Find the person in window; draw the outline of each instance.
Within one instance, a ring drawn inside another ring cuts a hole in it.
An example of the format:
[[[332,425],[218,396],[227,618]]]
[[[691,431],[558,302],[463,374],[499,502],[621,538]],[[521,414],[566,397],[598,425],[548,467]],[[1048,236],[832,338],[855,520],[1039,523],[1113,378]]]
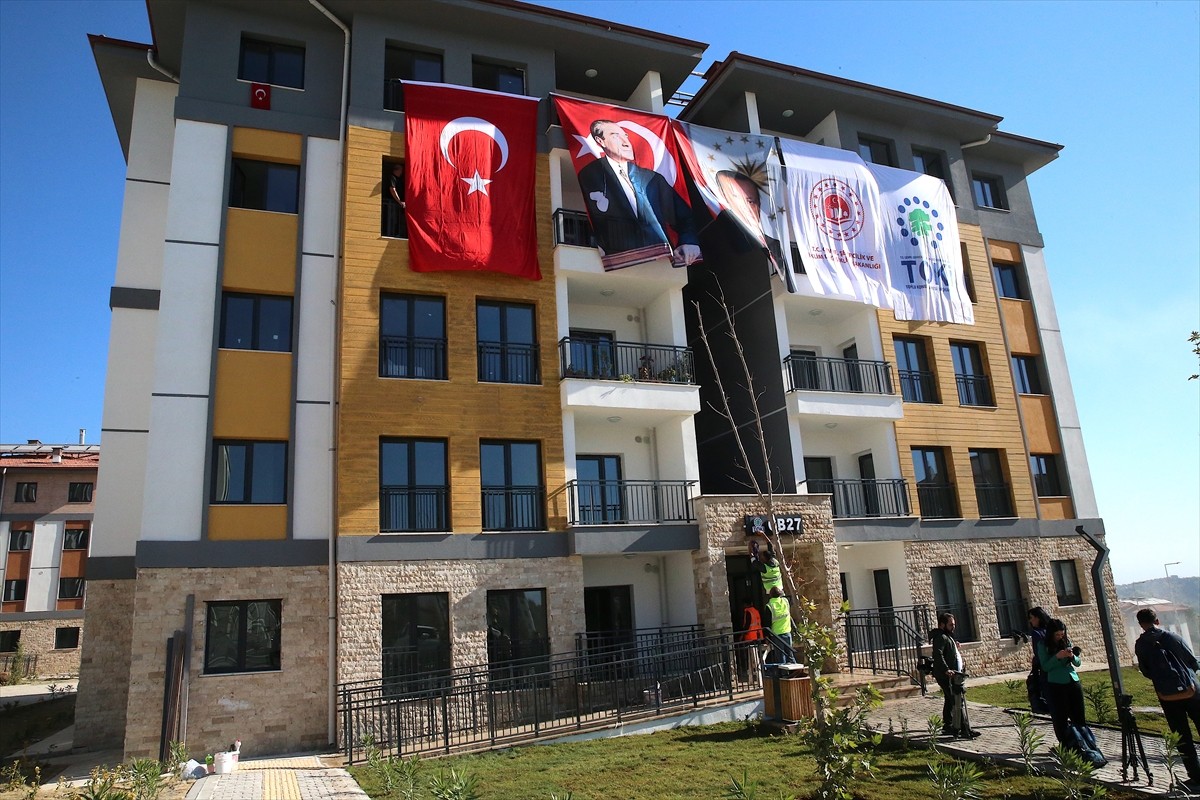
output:
[[[407,227],[404,178],[404,164],[399,161],[391,165],[390,174],[386,182],[386,192],[384,196],[385,206],[385,235],[394,238],[407,238]]]

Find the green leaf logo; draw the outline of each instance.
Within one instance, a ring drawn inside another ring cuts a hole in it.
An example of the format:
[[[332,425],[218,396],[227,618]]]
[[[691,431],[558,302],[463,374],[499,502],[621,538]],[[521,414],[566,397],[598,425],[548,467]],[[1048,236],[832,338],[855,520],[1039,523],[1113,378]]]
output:
[[[908,218],[911,231],[916,236],[927,237],[931,234],[933,229],[930,216],[923,210],[919,208],[915,208],[909,214]]]

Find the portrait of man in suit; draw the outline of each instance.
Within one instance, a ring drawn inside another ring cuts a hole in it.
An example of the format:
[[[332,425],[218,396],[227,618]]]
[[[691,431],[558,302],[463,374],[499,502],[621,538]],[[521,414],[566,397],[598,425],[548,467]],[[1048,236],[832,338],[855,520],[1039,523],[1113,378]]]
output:
[[[645,251],[645,257],[637,260],[648,260],[659,255],[668,255],[676,267],[688,266],[702,257],[690,208],[659,173],[634,163],[634,150],[626,132],[615,121],[600,119],[592,122],[589,133],[603,151],[603,155],[579,170],[579,180],[596,239],[605,257],[607,267],[613,255],[630,251]],[[676,245],[671,247],[668,229],[676,234]]]

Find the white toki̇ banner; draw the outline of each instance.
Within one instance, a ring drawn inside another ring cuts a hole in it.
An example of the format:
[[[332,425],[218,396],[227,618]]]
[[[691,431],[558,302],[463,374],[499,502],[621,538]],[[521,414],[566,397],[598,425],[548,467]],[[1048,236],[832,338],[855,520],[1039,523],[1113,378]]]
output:
[[[876,182],[863,160],[856,153],[780,138],[779,143],[783,165],[781,173],[785,183],[784,204],[789,225],[781,226],[781,232],[795,237],[809,281],[817,294],[854,300],[883,308],[893,308],[893,295],[887,274],[884,233],[878,211],[881,207]],[[788,255],[790,248],[786,243],[781,252]]]
[[[973,309],[966,289],[955,207],[943,180],[927,175],[869,163],[868,168],[878,184],[881,203],[881,217],[886,226],[887,258],[893,292],[895,316],[900,320],[927,320],[968,324],[974,324]]]

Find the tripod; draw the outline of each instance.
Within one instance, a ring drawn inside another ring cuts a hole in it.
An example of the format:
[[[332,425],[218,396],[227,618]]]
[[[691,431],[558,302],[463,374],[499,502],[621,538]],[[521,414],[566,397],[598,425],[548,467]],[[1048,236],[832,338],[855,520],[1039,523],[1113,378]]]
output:
[[[1121,694],[1117,696],[1118,715],[1121,726],[1122,744],[1122,781],[1129,781],[1128,770],[1131,764],[1133,769],[1133,780],[1138,780],[1138,764],[1139,758],[1147,778],[1148,785],[1153,787],[1153,776],[1150,770],[1135,716],[1132,711],[1132,696],[1128,694]]]

